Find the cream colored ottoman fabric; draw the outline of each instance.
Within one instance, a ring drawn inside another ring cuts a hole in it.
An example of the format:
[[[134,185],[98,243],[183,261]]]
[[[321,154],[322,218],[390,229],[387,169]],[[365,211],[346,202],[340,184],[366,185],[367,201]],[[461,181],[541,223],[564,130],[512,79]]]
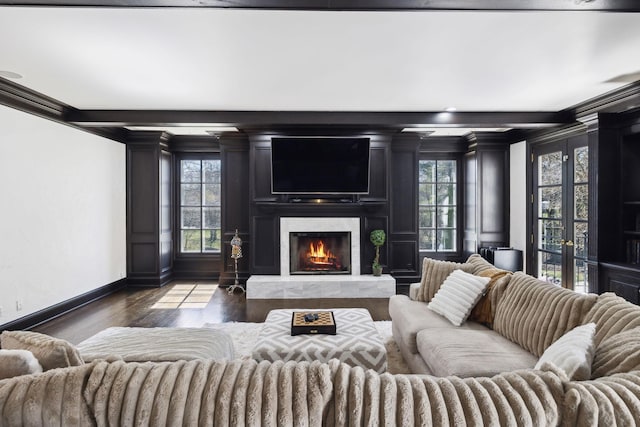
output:
[[[285,309],[273,310],[269,312],[252,353],[252,357],[258,361],[314,361],[327,362],[332,359],[337,359],[352,366],[360,366],[383,374],[387,369],[386,349],[370,315],[366,309],[352,308],[348,309]],[[293,311],[333,311],[336,324],[336,335],[303,335],[291,336],[291,320]]]
[[[205,328],[141,328],[113,327],[104,330],[80,343],[77,347],[85,363],[97,359],[107,359],[120,358],[128,362],[161,361],[168,361],[202,359],[225,359],[230,360],[234,358],[234,351],[231,337],[226,332]]]

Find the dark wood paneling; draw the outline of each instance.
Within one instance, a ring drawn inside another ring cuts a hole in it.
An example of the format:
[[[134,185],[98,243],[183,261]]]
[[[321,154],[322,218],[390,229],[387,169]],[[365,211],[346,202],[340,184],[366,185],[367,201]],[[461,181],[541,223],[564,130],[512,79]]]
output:
[[[262,146],[256,146],[253,151],[253,163],[252,161],[253,170],[252,193],[254,201],[270,201],[277,200],[277,197],[271,193],[271,151],[270,146],[260,145]]]
[[[373,143],[372,141],[370,151],[370,162],[369,185],[369,194],[361,196],[360,200],[365,201],[377,201],[386,202],[388,200],[387,179],[387,152],[388,144]]]
[[[464,201],[463,206],[464,210],[463,233],[463,254],[466,258],[471,254],[476,253],[478,249],[477,231],[478,233],[477,216],[477,154],[475,151],[470,153],[465,154],[463,162],[463,174],[464,178],[463,197]]]
[[[250,158],[248,138],[244,136],[222,137],[220,142],[221,150],[222,174],[222,219],[223,241],[221,257],[220,285],[232,284],[235,280],[235,270],[234,261],[230,255],[230,242],[234,235],[236,230],[243,242],[242,249],[243,257],[238,260],[238,275],[240,280],[245,281],[249,274],[251,246],[250,223],[250,206],[249,199],[250,189],[249,180]]]
[[[255,216],[253,219],[252,233],[253,239],[253,249],[251,252],[251,274],[280,274],[279,229],[279,217],[269,216]]]
[[[129,188],[130,211],[128,217],[131,233],[155,233],[158,224],[154,219],[158,205],[158,171],[157,148],[152,146],[136,146],[128,145],[128,154]]]
[[[640,268],[636,267],[633,268],[626,265],[607,263],[601,263],[599,268],[600,270],[600,279],[603,285],[605,292],[613,292],[631,302],[635,304],[640,304]]]
[[[397,240],[390,242],[389,247],[391,255],[390,270],[391,274],[398,279],[407,279],[414,280],[419,277],[417,266],[418,260],[418,245],[416,240],[403,241]]]

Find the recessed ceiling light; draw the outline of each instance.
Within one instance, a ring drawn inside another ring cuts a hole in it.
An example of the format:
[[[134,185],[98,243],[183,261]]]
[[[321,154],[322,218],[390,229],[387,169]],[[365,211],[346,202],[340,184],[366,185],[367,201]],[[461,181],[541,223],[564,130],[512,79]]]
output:
[[[453,112],[457,111],[457,108],[453,106],[449,106],[451,107],[447,107],[445,111],[449,112]]]
[[[17,73],[10,71],[4,70],[0,70],[0,77],[14,79],[19,79],[23,77],[23,76]]]

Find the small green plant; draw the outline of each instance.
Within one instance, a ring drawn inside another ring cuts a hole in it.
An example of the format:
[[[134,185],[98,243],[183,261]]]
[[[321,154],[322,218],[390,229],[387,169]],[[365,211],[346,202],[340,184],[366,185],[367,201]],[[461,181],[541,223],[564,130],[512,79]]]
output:
[[[370,240],[375,247],[375,257],[373,263],[373,269],[376,270],[381,268],[379,261],[380,251],[380,247],[385,243],[386,237],[384,230],[380,229],[375,229],[370,234]]]

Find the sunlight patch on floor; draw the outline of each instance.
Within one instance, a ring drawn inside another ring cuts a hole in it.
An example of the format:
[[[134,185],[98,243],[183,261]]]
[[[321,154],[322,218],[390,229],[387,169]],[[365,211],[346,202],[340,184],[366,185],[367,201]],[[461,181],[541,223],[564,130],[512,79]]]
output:
[[[176,284],[151,307],[153,309],[179,309],[188,308],[197,309],[206,308],[218,287],[218,285],[206,284]]]

